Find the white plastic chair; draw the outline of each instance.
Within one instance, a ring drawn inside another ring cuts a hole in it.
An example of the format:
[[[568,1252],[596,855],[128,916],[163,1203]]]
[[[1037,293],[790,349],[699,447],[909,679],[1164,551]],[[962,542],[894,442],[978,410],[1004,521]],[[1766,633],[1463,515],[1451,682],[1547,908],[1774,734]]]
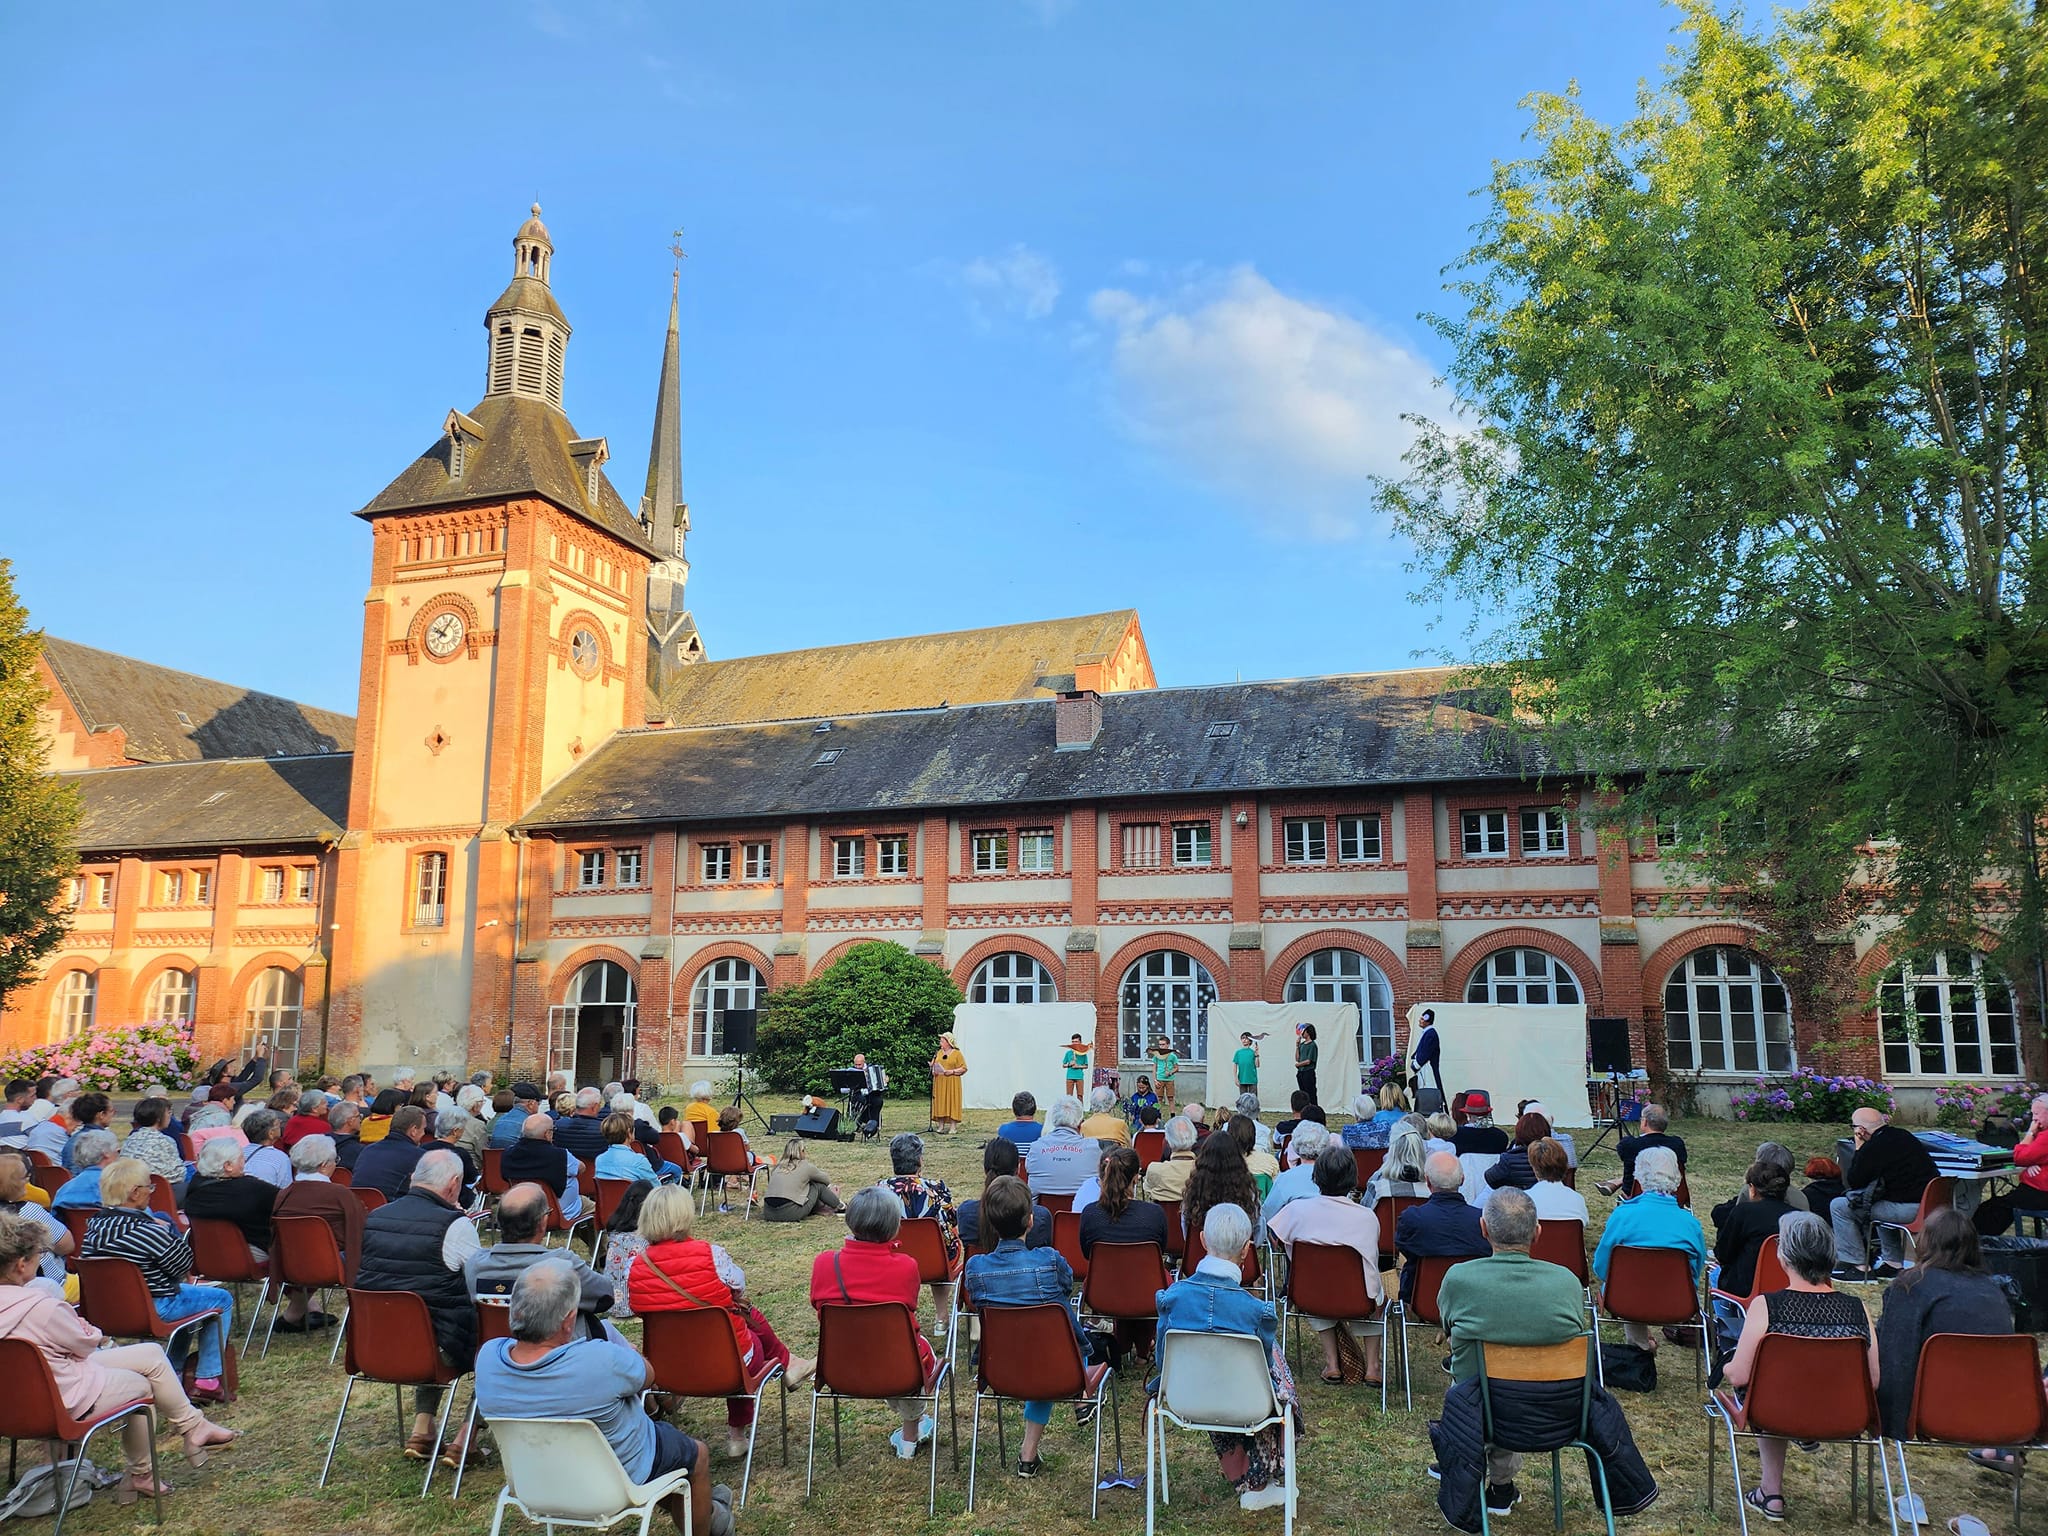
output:
[[[1480,1209],[1493,1190],[1484,1177],[1500,1160],[1499,1155],[1486,1153],[1459,1154],[1458,1160],[1465,1176],[1461,1192],[1467,1203]]]
[[[632,1483],[599,1428],[588,1419],[485,1418],[501,1453],[507,1484],[497,1499],[490,1536],[499,1536],[507,1508],[517,1508],[527,1520],[550,1528],[559,1525],[601,1530],[628,1519],[637,1519],[641,1536],[650,1536],[652,1519],[662,1500],[688,1486],[688,1472],[680,1469],[645,1484]],[[681,1533],[691,1536],[691,1524],[686,1511]]]
[[[1146,1533],[1155,1536],[1156,1502],[1170,1504],[1165,1435],[1167,1421],[1184,1430],[1208,1433],[1252,1434],[1276,1424],[1281,1425],[1285,1474],[1284,1536],[1292,1536],[1299,1488],[1292,1412],[1276,1399],[1264,1343],[1254,1335],[1173,1330],[1159,1340],[1160,1379],[1157,1392],[1148,1403],[1146,1423],[1147,1477]]]

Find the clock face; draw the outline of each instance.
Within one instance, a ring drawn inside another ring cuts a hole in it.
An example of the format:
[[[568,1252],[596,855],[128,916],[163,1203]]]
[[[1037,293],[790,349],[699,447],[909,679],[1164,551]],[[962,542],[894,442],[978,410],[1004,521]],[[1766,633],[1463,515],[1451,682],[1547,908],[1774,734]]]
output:
[[[465,625],[461,616],[453,612],[444,612],[433,619],[427,627],[425,638],[426,649],[435,657],[444,658],[450,656],[462,645],[465,634]]]
[[[570,643],[570,658],[573,666],[581,673],[587,676],[595,672],[600,661],[600,647],[597,635],[587,628],[578,628],[572,635]]]

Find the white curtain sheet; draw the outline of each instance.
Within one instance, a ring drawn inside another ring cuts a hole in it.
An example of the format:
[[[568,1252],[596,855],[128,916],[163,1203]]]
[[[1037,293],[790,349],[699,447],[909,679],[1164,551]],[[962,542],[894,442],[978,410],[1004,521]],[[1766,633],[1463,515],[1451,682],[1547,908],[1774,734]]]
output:
[[[1437,1002],[1413,1005],[1408,1012],[1408,1032],[1402,1049],[1405,1061],[1421,1032],[1420,1012],[1432,1008],[1441,1051],[1440,1063],[1447,1102],[1463,1089],[1484,1088],[1492,1099],[1495,1121],[1511,1130],[1517,1100],[1541,1099],[1554,1126],[1581,1127],[1593,1125],[1585,1084],[1587,1038],[1585,1006],[1534,1006]]]
[[[1305,1023],[1315,1026],[1319,1050],[1317,1080],[1318,1101],[1327,1111],[1347,1113],[1360,1088],[1360,1064],[1357,1045],[1359,1017],[1356,1005],[1348,1003],[1308,1003],[1215,1002],[1208,1009],[1209,1064],[1204,1105],[1233,1106],[1238,1092],[1232,1059],[1244,1031],[1267,1036],[1254,1044],[1259,1054],[1259,1089],[1261,1110],[1287,1110],[1296,1083],[1294,1061],[1296,1025]]]
[[[956,1006],[952,1034],[968,1065],[962,1081],[964,1108],[1008,1110],[1015,1093],[1027,1089],[1037,1098],[1041,1113],[1065,1091],[1061,1061],[1071,1036],[1078,1032],[1087,1042],[1095,1039],[1096,1008],[1088,1003],[985,1004],[963,1003]],[[1095,1063],[1092,1056],[1085,1081],[1092,1083]]]

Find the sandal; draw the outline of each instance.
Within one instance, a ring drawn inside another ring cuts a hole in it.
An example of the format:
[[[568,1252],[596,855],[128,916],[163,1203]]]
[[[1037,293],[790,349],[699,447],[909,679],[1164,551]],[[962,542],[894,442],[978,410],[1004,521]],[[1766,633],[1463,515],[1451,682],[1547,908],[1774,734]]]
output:
[[[196,1468],[204,1467],[212,1450],[230,1448],[241,1436],[243,1431],[230,1429],[203,1420],[200,1424],[182,1437],[185,1458],[189,1464]],[[214,1434],[218,1438],[196,1438],[209,1435]]]
[[[1767,1520],[1773,1522],[1783,1522],[1786,1518],[1786,1505],[1782,1495],[1765,1495],[1760,1488],[1751,1490],[1745,1497],[1745,1502],[1760,1513]]]
[[[138,1499],[147,1496],[161,1496],[174,1492],[171,1483],[161,1477],[153,1485],[147,1476],[138,1477],[130,1475],[123,1478],[114,1492],[114,1500],[117,1505],[127,1506],[136,1503]]]
[[[1343,1386],[1343,1379],[1341,1372],[1336,1374],[1322,1373],[1319,1377],[1323,1384],[1333,1386]]]

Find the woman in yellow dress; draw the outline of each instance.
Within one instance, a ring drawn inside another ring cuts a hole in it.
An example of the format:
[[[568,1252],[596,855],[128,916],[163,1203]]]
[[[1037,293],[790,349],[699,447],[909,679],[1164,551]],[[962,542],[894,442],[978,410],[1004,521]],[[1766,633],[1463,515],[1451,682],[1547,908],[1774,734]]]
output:
[[[938,1134],[956,1134],[961,1126],[963,1103],[963,1078],[967,1068],[966,1061],[950,1033],[942,1033],[936,1053],[931,1062],[933,1077],[931,1120]]]

